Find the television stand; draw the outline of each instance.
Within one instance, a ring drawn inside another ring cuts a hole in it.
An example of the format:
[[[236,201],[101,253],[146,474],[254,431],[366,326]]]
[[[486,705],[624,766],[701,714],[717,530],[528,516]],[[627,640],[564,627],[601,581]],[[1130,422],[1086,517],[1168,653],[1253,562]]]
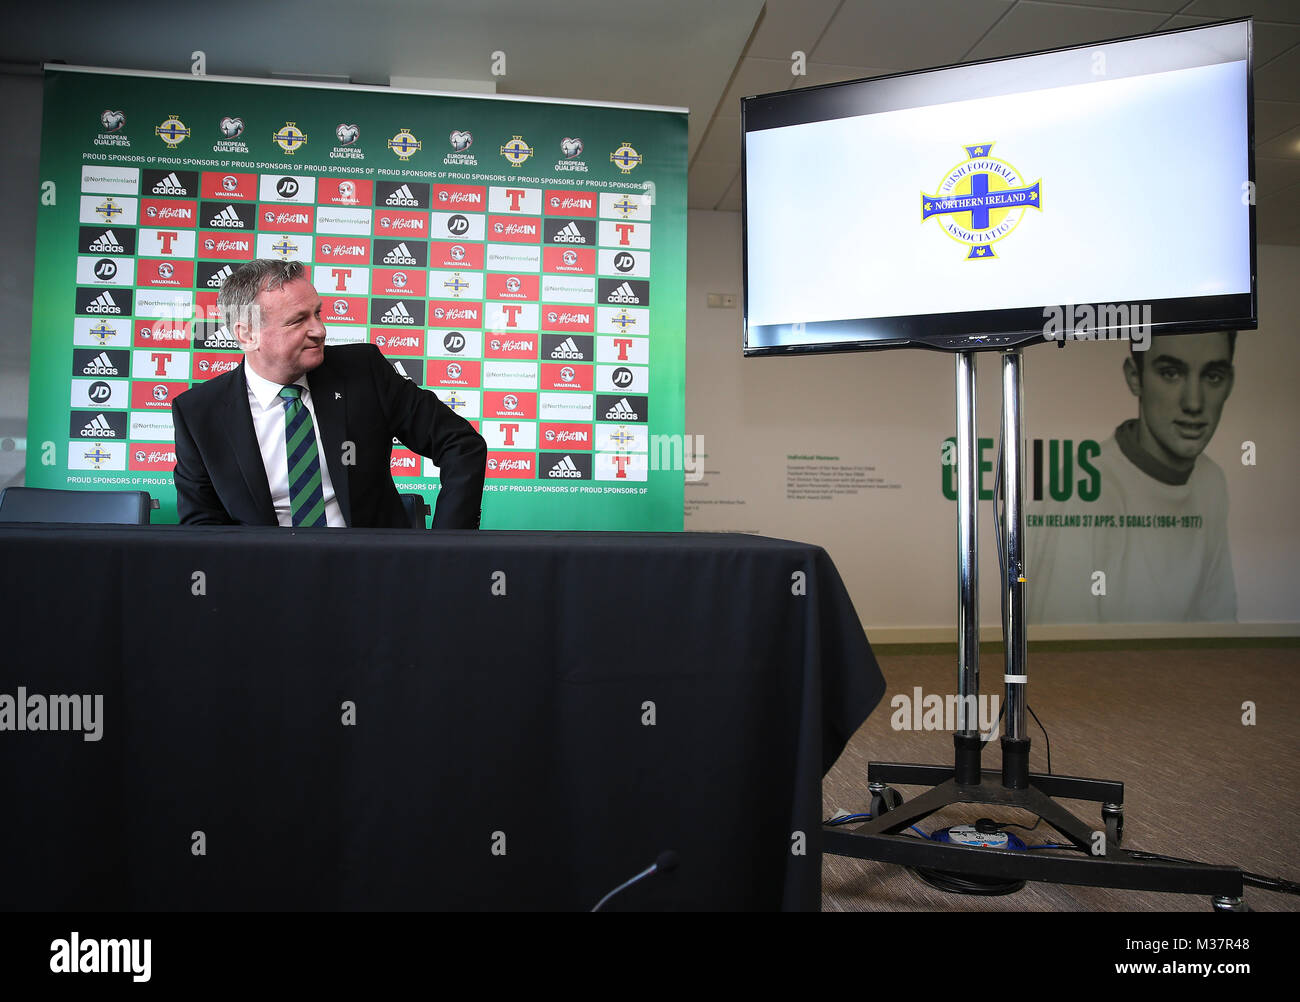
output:
[[[1006,730],[1001,738],[1002,771],[981,769],[982,742],[977,728],[976,699],[979,693],[979,637],[975,385],[975,355],[970,350],[956,353],[958,524],[958,697],[953,766],[870,762],[867,769],[871,819],[856,825],[822,826],[823,852],[969,876],[978,881],[1036,881],[1135,890],[1209,894],[1215,911],[1245,911],[1242,873],[1237,867],[1147,860],[1123,848],[1123,786],[1122,782],[1029,772],[1030,743],[1025,722],[1027,680],[1022,443],[1023,359],[1020,347],[1002,351],[1002,469],[1006,539],[1001,597],[1004,629]],[[1045,855],[1041,852],[966,846],[918,839],[904,833],[912,824],[954,804],[977,804],[1025,810],[1043,819],[1083,854]],[[1095,829],[1055,802],[1054,797],[1101,803],[1102,828]],[[905,803],[890,784],[931,787],[915,799]]]

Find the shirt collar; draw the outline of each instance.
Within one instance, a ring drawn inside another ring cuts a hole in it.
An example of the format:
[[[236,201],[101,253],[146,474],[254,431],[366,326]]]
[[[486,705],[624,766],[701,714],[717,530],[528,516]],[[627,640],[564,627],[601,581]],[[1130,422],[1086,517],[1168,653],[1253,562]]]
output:
[[[255,372],[245,361],[243,367],[248,387],[251,393],[264,410],[280,403],[278,398],[283,385],[266,379]],[[293,385],[297,385],[303,388],[302,399],[306,400],[309,390],[305,374],[297,379]]]

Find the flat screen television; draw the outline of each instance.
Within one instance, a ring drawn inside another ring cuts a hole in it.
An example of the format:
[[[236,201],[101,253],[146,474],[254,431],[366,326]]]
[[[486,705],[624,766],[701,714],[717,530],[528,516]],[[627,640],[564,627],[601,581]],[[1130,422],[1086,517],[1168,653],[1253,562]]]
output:
[[[1251,43],[1249,19],[1023,55],[744,98],[741,102],[745,355],[919,347],[942,350],[1002,349],[1045,340],[1140,336],[1257,327]]]

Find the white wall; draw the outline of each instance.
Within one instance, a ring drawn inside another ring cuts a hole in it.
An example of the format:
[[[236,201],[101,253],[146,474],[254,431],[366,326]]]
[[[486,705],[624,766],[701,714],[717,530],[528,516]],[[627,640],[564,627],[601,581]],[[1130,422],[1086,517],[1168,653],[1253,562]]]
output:
[[[706,477],[687,487],[687,530],[747,531],[814,542],[826,548],[843,576],[864,624],[876,639],[951,639],[955,637],[956,563],[955,506],[940,493],[939,443],[954,432],[954,362],[950,355],[919,350],[784,358],[741,358],[741,221],[737,213],[696,211],[689,218],[686,432],[705,436]],[[1234,635],[1300,633],[1300,518],[1296,516],[1300,449],[1300,324],[1300,247],[1259,247],[1260,328],[1238,336],[1235,387],[1207,453],[1226,471],[1231,506],[1229,529],[1239,596],[1239,624],[1042,628],[1030,636]],[[1083,343],[1064,347],[1034,346],[1024,354],[1026,437],[1105,440],[1121,420],[1138,412],[1120,372],[1127,344]],[[871,466],[883,485],[824,500],[787,500],[789,455],[837,456],[818,467]],[[982,622],[996,631],[999,615],[991,503],[981,504]],[[1000,410],[999,363],[995,354],[978,356],[980,436],[997,439]],[[708,309],[708,292],[734,293],[737,309]],[[1241,442],[1256,443],[1257,465],[1242,466]]]

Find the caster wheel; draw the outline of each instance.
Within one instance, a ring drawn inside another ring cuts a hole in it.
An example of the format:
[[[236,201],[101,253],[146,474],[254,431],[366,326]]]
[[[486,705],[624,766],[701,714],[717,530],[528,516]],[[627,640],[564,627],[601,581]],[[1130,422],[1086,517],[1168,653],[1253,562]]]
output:
[[[1102,813],[1105,822],[1107,846],[1119,847],[1122,843],[1124,828],[1123,806],[1110,805],[1103,805]]]
[[[902,796],[891,787],[885,786],[878,792],[873,792],[870,808],[870,812],[874,818],[879,817],[886,813],[899,807],[903,802]]]

